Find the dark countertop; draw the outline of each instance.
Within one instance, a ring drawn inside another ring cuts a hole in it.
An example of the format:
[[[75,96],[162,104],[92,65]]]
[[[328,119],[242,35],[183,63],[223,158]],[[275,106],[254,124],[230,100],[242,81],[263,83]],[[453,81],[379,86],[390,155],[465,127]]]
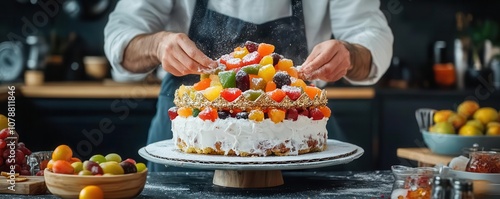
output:
[[[275,199],[284,198],[288,199],[295,198],[381,198],[390,198],[390,194],[393,182],[393,177],[390,171],[350,172],[311,172],[283,171],[284,185],[272,188],[256,189],[240,189],[219,187],[212,184],[213,172],[199,171],[201,172],[154,172],[149,174],[144,190],[137,198],[141,199],[160,198],[215,198],[219,199],[230,198],[270,198]],[[0,194],[0,198],[59,198],[52,195],[42,195],[32,196]]]

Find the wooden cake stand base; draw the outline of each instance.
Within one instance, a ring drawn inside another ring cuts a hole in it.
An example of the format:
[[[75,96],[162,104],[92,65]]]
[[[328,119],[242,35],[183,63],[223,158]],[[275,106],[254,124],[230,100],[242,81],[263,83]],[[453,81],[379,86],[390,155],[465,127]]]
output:
[[[271,170],[265,171],[257,170],[215,170],[213,180],[213,184],[220,186],[226,187],[239,188],[259,188],[274,187],[279,186],[284,184],[282,174],[280,170]]]

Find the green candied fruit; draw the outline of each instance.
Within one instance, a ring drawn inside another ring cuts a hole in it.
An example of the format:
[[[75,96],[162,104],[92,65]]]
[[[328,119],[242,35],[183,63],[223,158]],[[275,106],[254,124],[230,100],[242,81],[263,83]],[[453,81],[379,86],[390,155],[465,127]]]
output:
[[[257,90],[265,90],[265,88],[267,84],[264,80],[263,78],[252,78],[250,82],[250,89]]]
[[[236,86],[236,73],[233,71],[222,71],[218,73],[219,79],[219,80],[223,88],[235,88]]]
[[[192,111],[192,115],[193,117],[197,117],[200,111],[200,109],[196,108],[195,107]]]
[[[251,101],[255,101],[257,98],[263,94],[264,94],[264,91],[260,90],[253,90],[252,89],[245,91],[242,95],[247,99]]]
[[[257,75],[259,70],[261,66],[258,64],[252,64],[254,65],[249,65],[241,68],[241,70],[242,70],[248,74],[252,74]]]

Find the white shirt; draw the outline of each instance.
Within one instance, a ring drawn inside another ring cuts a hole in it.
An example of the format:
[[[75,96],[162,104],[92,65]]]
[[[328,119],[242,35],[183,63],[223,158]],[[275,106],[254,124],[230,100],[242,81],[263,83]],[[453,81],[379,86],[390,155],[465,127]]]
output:
[[[380,4],[379,0],[303,0],[303,9],[307,43],[309,53],[319,43],[330,39],[333,32],[335,39],[361,44],[371,51],[373,62],[369,78],[363,81],[348,81],[356,85],[370,85],[376,83],[385,72],[389,66],[392,55],[393,36],[384,15],[379,9]],[[113,79],[117,81],[140,81],[148,74],[135,74],[128,71],[121,66],[124,50],[130,41],[136,36],[140,34],[164,31],[188,33],[196,2],[195,0],[120,0],[110,16],[104,31],[105,39],[104,50],[113,68],[112,73]],[[208,9],[252,23],[259,24],[292,15],[291,0],[209,0]]]

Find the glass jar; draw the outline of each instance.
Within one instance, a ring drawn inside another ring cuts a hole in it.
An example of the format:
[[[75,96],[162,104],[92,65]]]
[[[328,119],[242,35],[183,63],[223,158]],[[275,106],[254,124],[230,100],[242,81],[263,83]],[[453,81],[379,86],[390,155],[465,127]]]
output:
[[[431,182],[433,177],[438,174],[438,169],[431,167],[418,167],[416,168],[399,165],[395,165],[391,167],[395,180],[392,190],[391,198],[419,198],[424,199],[431,198],[432,182]]]
[[[466,167],[466,171],[470,172],[483,173],[500,173],[500,153],[495,151],[477,151],[475,152],[471,152],[469,156],[470,156],[469,162],[468,162]]]

